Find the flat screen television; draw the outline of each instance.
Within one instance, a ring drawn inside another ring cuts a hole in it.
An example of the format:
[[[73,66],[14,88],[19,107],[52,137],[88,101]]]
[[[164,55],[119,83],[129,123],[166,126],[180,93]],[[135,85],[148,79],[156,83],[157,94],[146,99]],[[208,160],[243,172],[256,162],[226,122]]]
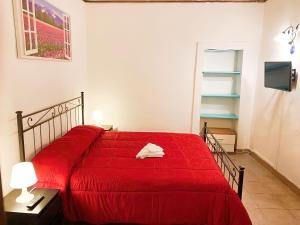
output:
[[[265,87],[270,88],[276,89],[284,91],[291,91],[292,81],[292,62],[265,62]]]

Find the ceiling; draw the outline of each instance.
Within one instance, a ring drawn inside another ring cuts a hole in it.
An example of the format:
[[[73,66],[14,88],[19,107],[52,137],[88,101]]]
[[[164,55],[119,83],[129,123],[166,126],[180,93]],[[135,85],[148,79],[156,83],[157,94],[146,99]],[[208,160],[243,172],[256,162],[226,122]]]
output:
[[[240,2],[244,3],[255,2],[265,2],[268,0],[83,0],[84,2],[91,3],[96,3],[113,2],[149,2],[197,2],[201,3],[208,2]]]

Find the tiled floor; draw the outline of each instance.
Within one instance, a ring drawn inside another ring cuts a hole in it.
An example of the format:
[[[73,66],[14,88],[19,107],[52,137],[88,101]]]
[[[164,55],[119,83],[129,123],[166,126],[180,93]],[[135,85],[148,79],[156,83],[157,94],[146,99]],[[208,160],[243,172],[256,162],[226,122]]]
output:
[[[300,225],[300,196],[295,193],[287,186],[276,177],[266,168],[247,153],[243,153],[230,156],[238,165],[242,165],[246,167],[244,189],[243,198],[243,202],[251,218],[253,225]]]

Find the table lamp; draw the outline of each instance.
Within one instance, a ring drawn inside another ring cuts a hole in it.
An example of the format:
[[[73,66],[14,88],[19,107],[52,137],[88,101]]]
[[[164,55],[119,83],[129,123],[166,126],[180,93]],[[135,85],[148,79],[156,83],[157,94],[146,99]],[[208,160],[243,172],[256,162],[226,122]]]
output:
[[[101,127],[101,123],[103,119],[102,113],[99,111],[94,111],[92,117],[93,120],[95,121],[97,126]]]
[[[28,162],[21,162],[23,163],[18,163],[13,166],[12,171],[10,183],[10,187],[18,189],[22,189],[21,195],[16,198],[16,202],[20,203],[24,203],[28,202],[34,198],[34,194],[29,193],[27,189],[27,188],[31,186],[37,182],[37,179],[34,168],[32,163]]]

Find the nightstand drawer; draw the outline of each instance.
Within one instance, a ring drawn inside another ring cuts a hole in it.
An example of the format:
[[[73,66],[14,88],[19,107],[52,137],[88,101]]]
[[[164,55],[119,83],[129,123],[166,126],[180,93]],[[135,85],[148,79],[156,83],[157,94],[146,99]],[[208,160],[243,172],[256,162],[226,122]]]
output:
[[[226,152],[234,152],[235,151],[235,147],[234,149],[235,145],[234,144],[232,145],[226,144],[222,144],[222,146]]]
[[[39,216],[38,218],[39,224],[46,225],[54,225],[58,224],[56,220],[60,220],[63,216],[61,204],[60,198],[58,195],[56,198],[52,200],[49,205],[45,208]]]
[[[213,134],[214,136],[221,145],[227,144],[230,145],[234,145],[235,143],[235,137],[237,136],[233,135],[229,135],[217,134]]]

